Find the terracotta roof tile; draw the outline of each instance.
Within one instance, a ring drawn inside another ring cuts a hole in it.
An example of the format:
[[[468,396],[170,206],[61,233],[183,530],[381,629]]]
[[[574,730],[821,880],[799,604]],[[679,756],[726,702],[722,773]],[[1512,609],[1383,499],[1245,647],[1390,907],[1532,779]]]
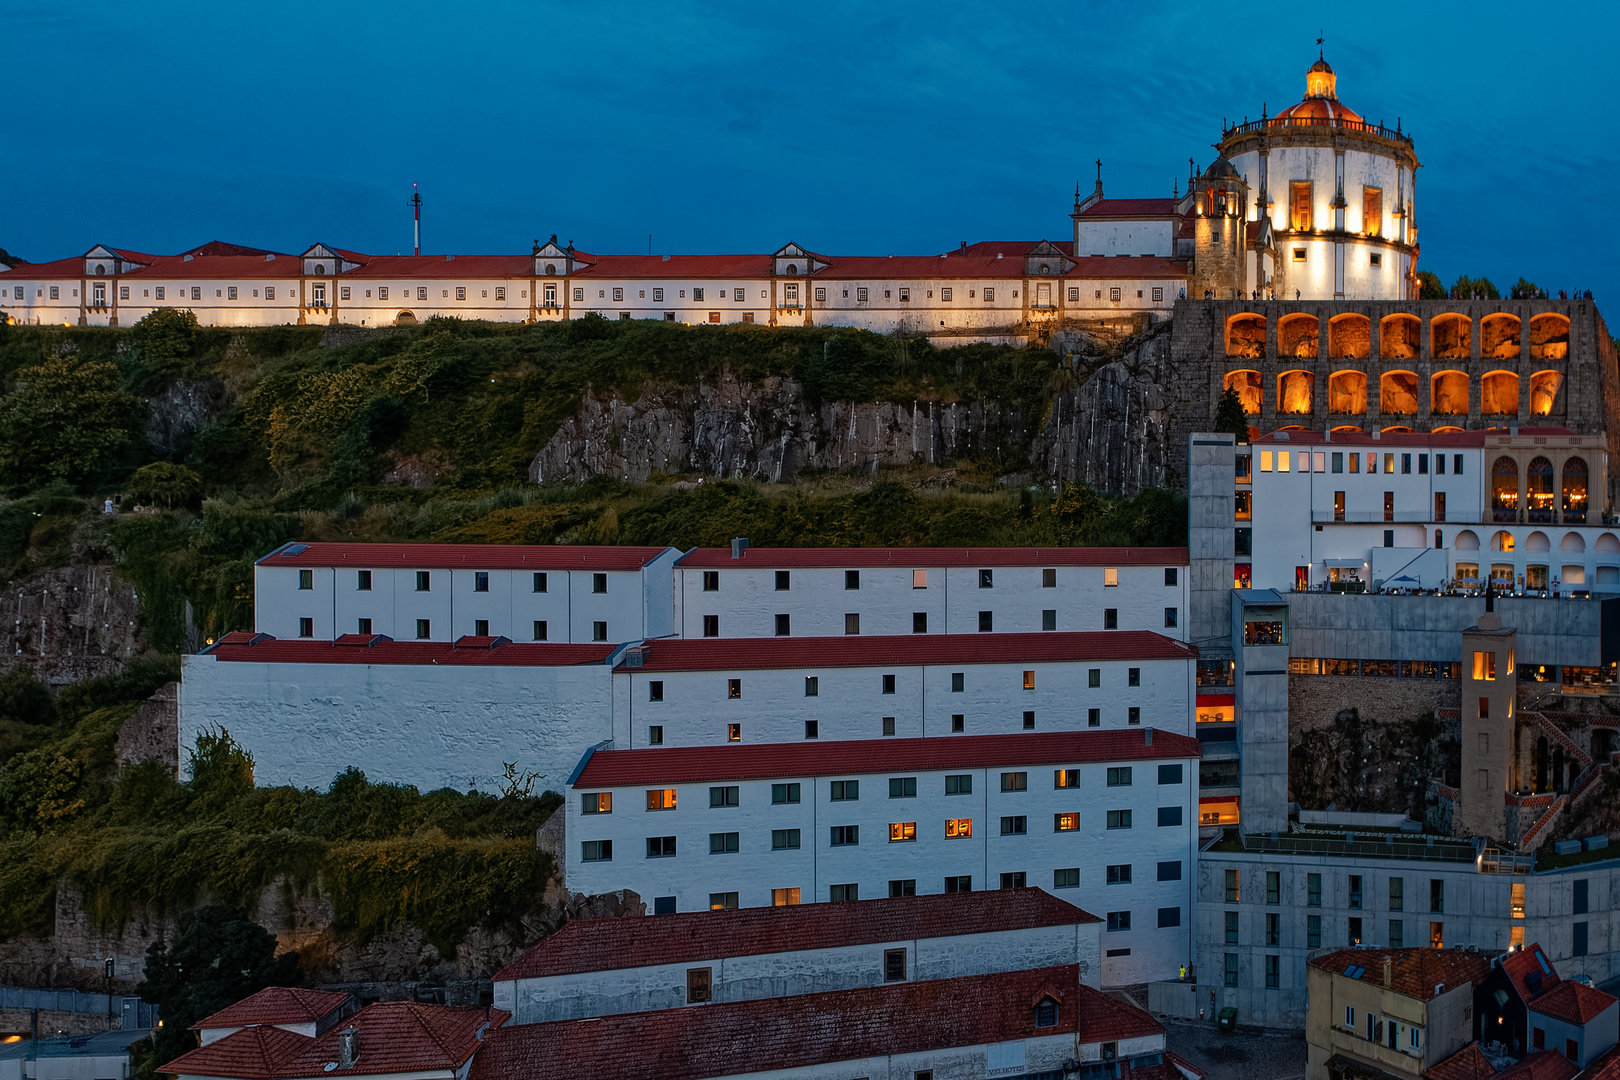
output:
[[[500,1010],[460,1009],[409,1002],[374,1003],[306,1045],[302,1053],[280,1063],[275,1076],[283,1078],[374,1075],[433,1069],[460,1069],[482,1044],[485,1028],[501,1026],[511,1015]],[[338,1059],[338,1034],[351,1029],[358,1032],[360,1051],[355,1067],[326,1071],[326,1065]]]
[[[1496,1074],[1495,1069],[1481,1051],[1478,1042],[1474,1041],[1428,1069],[1424,1073],[1425,1080],[1493,1080]]]
[[[1384,960],[1392,960],[1390,989],[1413,1000],[1428,1001],[1442,993],[1463,984],[1476,984],[1490,972],[1490,961],[1482,954],[1455,949],[1414,948],[1406,949],[1351,948],[1337,951],[1312,959],[1310,965],[1337,975],[1344,975],[1354,966],[1363,970],[1357,978],[1368,985],[1382,985]]]
[[[641,671],[720,671],[962,664],[1027,663],[1138,659],[1191,660],[1197,657],[1197,648],[1152,631],[1095,631],[1091,632],[856,636],[789,638],[665,639],[649,640],[642,650]]]
[[[548,667],[601,664],[619,647],[613,644],[509,643],[483,648],[461,647],[458,643],[422,641],[394,641],[383,635],[345,635],[338,641],[298,639],[285,641],[266,634],[232,632],[204,652],[222,661],[265,663],[313,663],[387,665],[492,666]]]
[[[1509,979],[1522,1001],[1528,1004],[1534,998],[1550,989],[1559,979],[1558,973],[1536,942],[1522,949],[1509,952],[1500,962],[1501,969]]]
[[[747,908],[656,916],[571,921],[494,975],[495,981],[546,977],[576,972],[598,971],[925,938],[957,936],[1100,921],[1097,917],[1038,888],[878,899],[839,904]]]
[[[1616,1003],[1617,998],[1613,995],[1581,983],[1565,980],[1559,982],[1529,1003],[1530,1010],[1576,1025],[1585,1025]]]
[[[305,1023],[317,1021],[349,1001],[349,994],[298,988],[269,987],[237,1002],[193,1024],[192,1029],[287,1023]]]
[[[930,547],[896,548],[847,547],[785,548],[748,547],[738,559],[733,559],[729,548],[695,548],[679,559],[680,568],[866,568],[889,567],[901,568],[1039,566],[1188,566],[1189,554],[1186,547],[1129,547],[940,548]]]
[[[369,256],[340,252],[347,260],[362,262],[360,266],[341,273],[342,280],[363,279],[385,282],[405,279],[418,280],[495,279],[526,278],[532,276],[533,258],[526,255],[457,255],[450,259],[442,255],[404,256]]]
[[[1497,1080],[1570,1080],[1580,1071],[1575,1064],[1556,1051],[1546,1050],[1524,1059],[1505,1069],[1497,1075]]]
[[[1128,729],[844,741],[818,745],[796,743],[599,751],[591,754],[572,786],[581,789],[753,779],[856,775],[904,771],[993,768],[1002,766],[1199,758],[1198,740],[1166,731],[1154,731],[1152,745],[1146,745],[1146,729]]]
[[[652,546],[494,545],[464,544],[359,544],[328,542],[288,543],[260,559],[257,565],[294,567],[339,566],[362,568],[390,567],[476,569],[633,571],[643,568],[668,548]]]
[[[788,1071],[825,1063],[1075,1033],[1085,1042],[1111,1041],[1164,1031],[1150,1015],[1079,984],[1077,966],[895,985],[611,1016],[598,1019],[521,1025],[495,1031],[474,1061],[470,1080],[511,1080],[544,1075],[599,1075],[630,1079],[686,1080],[747,1072]],[[1066,987],[1056,1027],[1035,1029],[1032,998],[1050,984]]]
[[[772,277],[774,269],[774,260],[770,254],[722,254],[718,255],[672,255],[667,258],[660,255],[598,255],[593,264],[576,270],[574,277],[582,279],[661,279],[674,278],[707,280],[730,279],[752,281]]]
[[[1168,197],[1158,198],[1114,199],[1103,198],[1080,213],[1081,218],[1100,217],[1125,218],[1139,219],[1174,216],[1177,199]]]
[[[1253,438],[1252,443],[1287,449],[1290,445],[1301,446],[1338,448],[1342,445],[1373,449],[1380,447],[1418,446],[1425,447],[1482,447],[1488,436],[1506,436],[1506,430],[1493,431],[1477,430],[1454,432],[1383,432],[1377,440],[1365,431],[1333,431],[1330,444],[1321,431],[1291,430],[1286,432],[1272,432]],[[1549,427],[1545,428],[1520,428],[1519,437],[1540,436],[1562,437],[1576,434],[1567,428]],[[1286,434],[1289,438],[1279,438],[1279,434]]]
[[[185,1075],[229,1078],[233,1080],[265,1080],[276,1075],[281,1064],[299,1056],[315,1042],[313,1038],[270,1025],[254,1025],[190,1051],[160,1067],[159,1072]]]
[[[1154,255],[1122,256],[1087,255],[1074,260],[1074,266],[1064,275],[1066,280],[1129,280],[1152,279],[1181,280],[1189,277],[1189,263],[1184,260]]]

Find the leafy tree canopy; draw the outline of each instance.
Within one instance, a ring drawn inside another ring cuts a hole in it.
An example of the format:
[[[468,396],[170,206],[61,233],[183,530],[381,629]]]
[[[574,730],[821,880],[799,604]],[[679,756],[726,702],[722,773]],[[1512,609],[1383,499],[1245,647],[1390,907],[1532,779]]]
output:
[[[1233,433],[1239,443],[1246,443],[1249,437],[1249,424],[1243,409],[1241,399],[1235,389],[1227,386],[1218,405],[1214,429],[1216,433]]]
[[[26,260],[11,254],[4,248],[0,248],[0,263],[9,266],[15,266],[25,264]]]
[[[1497,300],[1501,299],[1500,293],[1495,285],[1489,279],[1484,277],[1473,279],[1465,275],[1460,275],[1453,284],[1450,296],[1459,299],[1470,299],[1477,291],[1484,299]]]
[[[9,485],[33,487],[47,479],[58,478],[78,482],[95,475],[139,439],[146,412],[146,402],[122,390],[115,364],[68,355],[48,358],[18,371],[11,390],[0,402],[0,469]]]
[[[1419,271],[1417,275],[1420,285],[1419,299],[1444,299],[1448,298],[1448,293],[1440,278],[1433,271]]]
[[[196,348],[199,329],[196,317],[192,312],[171,308],[157,308],[137,322],[132,331],[133,344],[138,351],[141,365],[149,372],[159,375],[175,375],[192,357]]]
[[[1510,288],[1509,299],[1535,299],[1541,297],[1542,293],[1541,288],[1521,275],[1517,282]]]
[[[140,504],[162,506],[167,509],[196,507],[202,501],[203,481],[200,475],[186,466],[167,462],[154,462],[135,471],[127,486],[128,493]]]

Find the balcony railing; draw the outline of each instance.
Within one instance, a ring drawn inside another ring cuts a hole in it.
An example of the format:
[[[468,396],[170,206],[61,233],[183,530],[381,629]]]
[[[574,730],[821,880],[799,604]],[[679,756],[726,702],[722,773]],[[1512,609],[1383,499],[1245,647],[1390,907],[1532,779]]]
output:
[[[1412,145],[1413,140],[1410,135],[1384,125],[1333,118],[1303,117],[1280,117],[1248,122],[1228,128],[1223,137],[1252,133],[1275,128],[1329,128],[1366,133]]]
[[[1475,516],[1449,511],[1444,515],[1436,516],[1425,512],[1400,510],[1387,515],[1382,511],[1338,511],[1330,509],[1312,509],[1312,523],[1386,524],[1547,524],[1588,525],[1585,512],[1578,515],[1566,514],[1559,523],[1551,511],[1520,511],[1512,509],[1487,509]],[[1602,525],[1613,524],[1610,515],[1603,515]]]

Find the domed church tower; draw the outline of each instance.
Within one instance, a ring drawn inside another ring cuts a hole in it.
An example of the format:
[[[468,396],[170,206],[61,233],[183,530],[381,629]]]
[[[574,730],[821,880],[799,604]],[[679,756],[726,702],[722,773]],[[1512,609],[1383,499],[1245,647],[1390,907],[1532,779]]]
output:
[[[1416,297],[1417,232],[1414,219],[1415,172],[1419,166],[1411,137],[1395,127],[1370,122],[1338,100],[1334,70],[1322,57],[1308,69],[1304,99],[1274,116],[1232,126],[1224,132],[1219,147],[1222,155],[1251,184],[1257,196],[1249,219],[1270,224],[1273,255],[1258,250],[1259,236],[1250,236],[1246,288],[1282,298],[1323,299],[1407,299]]]
[[[1193,238],[1192,257],[1189,273],[1189,296],[1193,299],[1240,299],[1246,295],[1246,256],[1249,209],[1249,187],[1234,165],[1223,156],[1216,159],[1202,175],[1189,180],[1190,207],[1187,212]]]

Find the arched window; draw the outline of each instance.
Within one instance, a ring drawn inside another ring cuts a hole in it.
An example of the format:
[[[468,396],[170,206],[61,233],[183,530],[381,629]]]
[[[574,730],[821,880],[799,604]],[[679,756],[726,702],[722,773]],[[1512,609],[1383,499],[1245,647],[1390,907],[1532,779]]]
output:
[[[1554,472],[1551,460],[1538,455],[1529,464],[1526,471],[1526,504],[1527,520],[1532,523],[1552,523],[1554,514],[1555,498],[1553,484]]]
[[[314,271],[316,275],[324,275],[326,271],[324,264],[316,264]]]
[[[1589,472],[1587,463],[1580,457],[1571,457],[1564,462],[1562,482],[1562,519],[1565,523],[1585,524],[1587,519],[1588,485]]]
[[[1037,1028],[1053,1027],[1057,1025],[1059,1016],[1059,1008],[1057,1002],[1049,996],[1044,998],[1036,1005],[1034,1021]]]
[[[1513,522],[1517,520],[1519,503],[1518,488],[1518,467],[1513,458],[1504,455],[1496,459],[1492,471],[1492,496],[1491,505],[1494,522]]]
[[[95,269],[95,275],[104,275],[106,272],[104,264],[97,263]]]
[[[547,263],[545,269],[545,273],[549,276],[554,276],[556,272],[555,264]]]
[[[1238,394],[1245,414],[1250,416],[1261,412],[1263,392],[1260,372],[1251,370],[1241,370],[1227,373],[1224,380],[1225,388],[1232,390]]]
[[[788,275],[795,276],[798,274],[798,268],[796,264],[788,264],[787,271]]]

